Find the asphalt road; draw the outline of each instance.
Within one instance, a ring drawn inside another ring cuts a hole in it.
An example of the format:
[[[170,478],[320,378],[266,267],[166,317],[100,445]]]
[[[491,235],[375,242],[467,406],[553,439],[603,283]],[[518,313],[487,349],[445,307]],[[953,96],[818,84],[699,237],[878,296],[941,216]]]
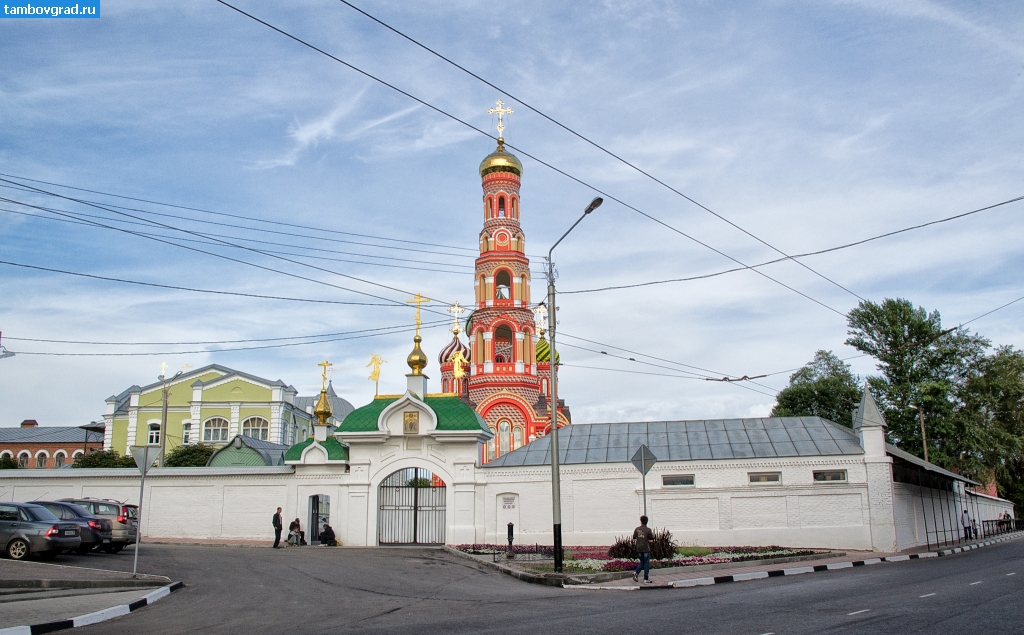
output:
[[[800,634],[805,633],[1024,633],[1024,540],[1016,540],[953,556],[686,589],[652,589],[640,591],[578,591],[528,584],[435,549],[353,549],[301,548],[285,549],[143,545],[140,571],[166,575],[188,586],[151,606],[113,621],[76,630],[76,635],[99,633],[179,634],[183,632],[294,635],[344,632],[441,634],[462,633],[630,633]],[[131,568],[131,550],[117,556],[93,555],[61,558],[69,564],[120,569]]]

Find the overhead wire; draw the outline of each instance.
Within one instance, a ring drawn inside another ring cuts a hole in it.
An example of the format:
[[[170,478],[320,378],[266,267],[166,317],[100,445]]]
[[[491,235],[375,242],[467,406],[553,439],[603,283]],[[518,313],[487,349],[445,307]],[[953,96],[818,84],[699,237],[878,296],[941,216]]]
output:
[[[510,148],[548,168],[593,191],[696,243],[793,292],[843,317],[847,317],[846,313],[828,305],[752,267],[716,248],[651,215],[628,203],[516,146],[506,143],[506,147]],[[455,122],[491,139],[496,139],[493,135],[454,115],[326,51],[223,0],[214,0],[226,7],[298,43],[327,57]]]

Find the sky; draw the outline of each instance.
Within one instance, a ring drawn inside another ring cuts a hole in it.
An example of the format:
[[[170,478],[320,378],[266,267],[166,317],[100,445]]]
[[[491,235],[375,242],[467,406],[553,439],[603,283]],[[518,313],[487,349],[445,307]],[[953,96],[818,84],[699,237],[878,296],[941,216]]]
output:
[[[352,0],[354,5],[498,86],[506,95],[442,61],[339,1],[228,2],[352,66],[329,58],[214,0],[166,2],[103,0],[100,19],[0,19],[0,193],[0,261],[0,275],[0,343],[17,355],[0,360],[0,427],[35,418],[42,425],[81,425],[102,417],[106,397],[181,369],[215,363],[290,384],[307,396],[319,389],[319,361],[330,359],[335,390],[358,407],[374,396],[367,366],[371,353],[382,354],[381,393],[404,391],[414,292],[434,299],[423,314],[430,390],[441,390],[436,355],[448,341],[446,302],[473,303],[472,263],[483,218],[478,163],[494,149],[494,140],[439,111],[495,136],[492,108],[499,98],[512,108],[504,135],[523,163],[522,218],[536,301],[544,295],[542,257],[600,190],[606,201],[556,249],[561,389],[577,423],[766,416],[791,373],[823,348],[847,359],[860,376],[876,373],[874,362],[846,345],[846,313],[864,299],[904,298],[940,314],[948,328],[1022,297],[1024,201],[833,252],[697,280],[579,293],[587,290],[703,275],[829,248],[1024,196],[1024,4],[909,0],[588,3]],[[1024,300],[967,325],[997,345],[1024,346]],[[187,291],[69,275],[48,269],[162,285],[304,300],[297,301]],[[542,117],[518,99],[662,181],[663,186]],[[705,378],[764,375],[754,383],[712,382]]]

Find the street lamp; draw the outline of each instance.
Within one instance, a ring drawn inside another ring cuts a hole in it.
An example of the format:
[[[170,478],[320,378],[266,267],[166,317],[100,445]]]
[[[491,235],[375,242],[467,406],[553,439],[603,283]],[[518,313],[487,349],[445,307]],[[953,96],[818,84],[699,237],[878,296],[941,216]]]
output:
[[[548,288],[547,298],[548,312],[548,330],[550,341],[550,379],[549,383],[550,395],[549,403],[551,422],[550,444],[552,477],[554,563],[555,572],[562,572],[562,544],[558,436],[557,413],[557,355],[555,343],[556,312],[555,293],[555,273],[552,255],[554,249],[583,219],[603,203],[603,198],[597,197],[588,205],[583,214],[552,246],[546,259]]]
[[[927,463],[929,461],[926,437],[924,415],[923,409],[916,405],[910,405],[909,407],[918,411],[922,437],[923,453],[924,459]]]
[[[159,457],[160,468],[164,467],[165,460],[166,434],[168,407],[168,401],[169,391],[165,374],[162,373],[159,378],[162,384],[162,413],[160,433],[160,445],[161,451]],[[172,380],[181,375],[183,371],[179,371],[170,379]]]

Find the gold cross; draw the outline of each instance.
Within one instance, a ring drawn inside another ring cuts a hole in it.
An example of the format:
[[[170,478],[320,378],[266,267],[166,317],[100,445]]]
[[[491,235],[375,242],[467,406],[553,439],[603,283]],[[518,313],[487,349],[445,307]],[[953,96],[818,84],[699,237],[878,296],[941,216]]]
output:
[[[161,363],[161,377],[165,376],[166,372],[167,364],[165,363]]]
[[[503,115],[512,114],[514,109],[508,108],[504,108],[504,101],[500,99],[496,101],[497,108],[490,108],[488,111],[489,114],[497,114],[498,116],[497,131],[498,129],[499,138],[502,138],[505,127],[503,120]]]
[[[453,315],[453,325],[450,331],[457,336],[461,331],[459,323],[460,315],[466,311],[466,309],[460,305],[459,301],[455,301],[451,306],[447,308],[447,312]]]
[[[193,367],[188,364],[184,364],[182,367],[182,370],[187,372],[188,370],[189,369]]]
[[[432,301],[428,298],[424,298],[421,294],[417,293],[413,299],[407,300],[407,303],[416,305],[415,321],[416,327],[416,334],[418,337],[421,324],[421,304]]]
[[[323,368],[323,390],[326,390],[327,382],[327,369],[333,365],[326,360],[318,364],[318,366]]]

